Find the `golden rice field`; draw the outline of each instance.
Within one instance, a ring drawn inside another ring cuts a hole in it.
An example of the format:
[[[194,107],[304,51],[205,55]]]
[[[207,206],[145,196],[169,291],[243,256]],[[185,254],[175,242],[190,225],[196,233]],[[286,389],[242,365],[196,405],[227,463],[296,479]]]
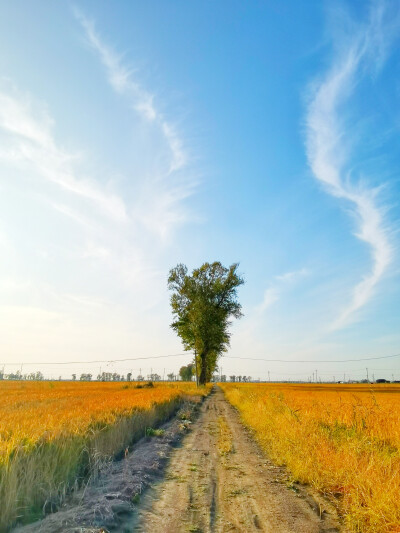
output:
[[[240,412],[243,422],[251,429],[260,444],[274,461],[286,465],[295,480],[309,484],[332,500],[343,518],[346,529],[359,532],[400,532],[400,385],[322,385],[242,384],[221,384],[227,398]]]
[[[103,461],[118,454],[144,433],[146,427],[151,427],[168,418],[187,395],[199,394],[194,383],[156,383],[153,388],[138,388],[136,383],[68,382],[12,382],[0,381],[0,531],[5,531],[18,519],[31,519],[41,514],[43,506],[61,501],[66,492],[81,480],[95,473],[96,467]],[[209,389],[204,389],[200,394],[206,394]]]

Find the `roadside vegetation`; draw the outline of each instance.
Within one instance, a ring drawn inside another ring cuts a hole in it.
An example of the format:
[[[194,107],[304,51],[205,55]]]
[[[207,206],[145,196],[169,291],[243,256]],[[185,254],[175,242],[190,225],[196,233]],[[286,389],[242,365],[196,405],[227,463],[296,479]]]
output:
[[[169,418],[181,403],[190,396],[206,395],[210,387],[197,390],[195,383],[157,383],[152,387],[144,387],[143,384],[53,382],[20,382],[0,382],[0,532],[7,531],[16,520],[27,521],[40,517],[43,513],[56,510],[66,493],[96,474],[97,469],[103,462],[126,452],[131,442],[150,433],[159,436],[156,426]]]
[[[347,527],[353,531],[367,533],[394,533],[400,531],[400,419],[400,385],[298,385],[264,384],[221,384],[227,398],[239,411],[245,425],[252,429],[257,440],[274,462],[287,466],[295,480],[308,484],[328,497],[334,502]]]

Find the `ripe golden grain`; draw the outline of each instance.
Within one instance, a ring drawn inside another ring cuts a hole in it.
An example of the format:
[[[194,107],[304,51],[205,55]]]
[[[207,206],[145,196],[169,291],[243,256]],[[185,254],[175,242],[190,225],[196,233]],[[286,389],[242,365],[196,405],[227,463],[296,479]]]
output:
[[[45,501],[57,505],[73,485],[96,473],[98,466],[124,450],[135,440],[144,434],[146,427],[153,427],[169,417],[187,395],[200,394],[193,383],[169,383],[157,384],[152,388],[136,388],[135,384],[90,382],[8,382],[2,381],[0,388],[0,532],[6,531],[17,518],[28,519],[39,517]],[[208,389],[204,389],[203,394],[207,393]]]
[[[309,484],[330,498],[335,504],[349,530],[366,533],[392,533],[400,531],[400,385],[292,385],[270,384],[221,384],[227,398],[240,412],[243,422],[252,429],[257,440],[275,462],[286,465],[296,480]]]

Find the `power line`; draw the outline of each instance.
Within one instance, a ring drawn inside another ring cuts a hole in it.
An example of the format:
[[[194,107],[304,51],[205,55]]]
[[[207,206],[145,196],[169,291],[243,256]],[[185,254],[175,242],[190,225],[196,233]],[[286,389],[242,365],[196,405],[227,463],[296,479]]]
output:
[[[66,365],[77,364],[81,365],[92,364],[107,363],[109,364],[118,362],[135,361],[140,360],[155,359],[173,357],[178,356],[189,355],[186,353],[181,353],[177,354],[173,354],[150,356],[144,356],[133,358],[99,360],[83,361],[77,361],[55,362],[29,362],[7,363],[0,363],[0,365],[8,365],[6,366],[15,365],[22,366],[31,365]]]
[[[246,357],[224,356],[224,357],[232,359],[245,360],[249,360],[267,362],[297,363],[342,363],[355,362],[375,360],[385,359],[397,357],[400,357],[400,353],[391,355],[376,357],[360,358],[356,359],[336,360],[299,360],[277,359],[270,359],[256,358]]]
[[[296,372],[288,372],[285,370],[281,371],[268,371],[268,373],[276,375],[310,375],[310,371]],[[327,371],[318,371],[318,375],[331,375],[335,373],[341,374],[344,372],[336,369]],[[374,368],[370,369],[377,372],[383,371],[381,372],[390,372],[395,371],[398,369],[387,368],[381,369]],[[365,368],[361,369],[357,369],[351,370],[351,374],[361,373],[365,373]]]
[[[48,362],[24,362],[0,363],[0,365],[8,365],[6,366],[14,365],[18,366],[37,365],[69,365],[73,364],[80,365],[105,363],[108,364],[120,362],[134,361],[152,359],[157,359],[182,356],[188,355],[188,351],[184,353],[148,356],[143,356],[131,358],[82,361]],[[248,360],[266,362],[297,363],[342,363],[366,361],[387,359],[391,358],[400,357],[400,353],[392,354],[392,355],[354,359],[336,360],[304,360],[270,359],[234,356],[222,356],[226,358],[241,360]]]

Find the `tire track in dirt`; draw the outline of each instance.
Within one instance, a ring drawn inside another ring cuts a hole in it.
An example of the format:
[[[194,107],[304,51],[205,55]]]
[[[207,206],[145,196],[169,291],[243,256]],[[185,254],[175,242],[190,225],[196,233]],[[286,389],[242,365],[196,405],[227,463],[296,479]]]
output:
[[[260,450],[241,423],[237,411],[226,401],[221,389],[216,389],[203,404],[200,417],[193,425],[192,431],[185,439],[182,446],[174,452],[167,470],[166,478],[151,489],[140,504],[132,531],[173,533],[184,532],[211,533],[237,532],[300,533],[339,532],[337,521],[333,513],[321,512],[321,506],[303,490],[296,494],[284,484],[285,475],[283,469],[272,464]],[[318,508],[322,519],[316,512]]]

